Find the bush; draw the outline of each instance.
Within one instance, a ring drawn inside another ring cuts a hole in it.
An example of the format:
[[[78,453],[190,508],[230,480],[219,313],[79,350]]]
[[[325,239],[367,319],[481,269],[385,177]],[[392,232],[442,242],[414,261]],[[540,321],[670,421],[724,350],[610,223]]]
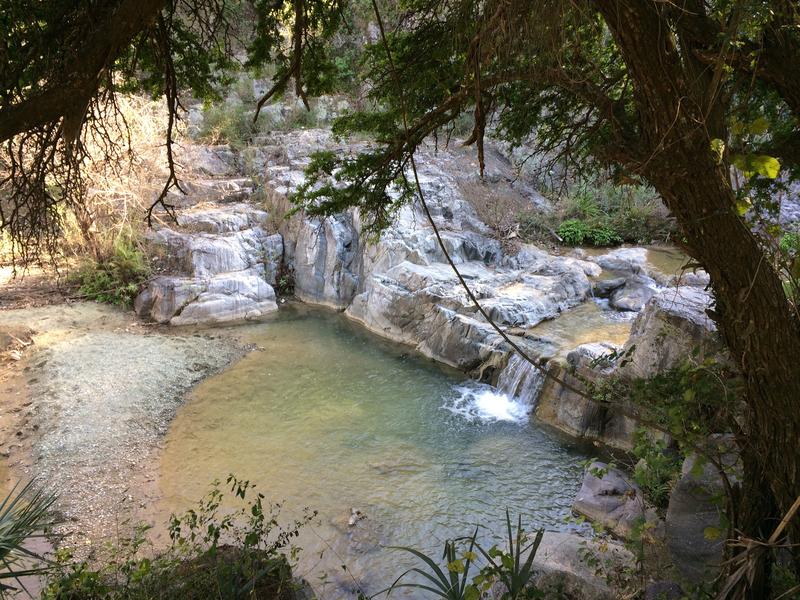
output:
[[[782,236],[779,244],[780,248],[784,253],[796,256],[796,255],[800,254],[800,233],[794,232],[787,232]]]
[[[655,191],[648,187],[639,185],[629,185],[617,186],[612,183],[594,180],[573,185],[565,195],[556,195],[553,200],[554,210],[547,215],[526,213],[517,216],[520,234],[523,239],[534,241],[549,239],[554,231],[568,245],[590,244],[597,246],[609,246],[625,242],[639,244],[652,242],[656,240],[667,241],[675,231],[674,223]]]
[[[169,525],[172,547],[151,557],[142,557],[148,527],[140,526],[129,539],[121,540],[96,568],[85,562],[75,562],[68,551],[59,551],[54,571],[42,595],[43,600],[149,600],[168,599],[203,600],[210,598],[229,600],[264,598],[279,600],[292,600],[299,585],[293,580],[289,561],[285,556],[294,557],[299,550],[291,545],[301,527],[315,515],[310,513],[284,527],[278,524],[279,505],[265,505],[263,495],[254,491],[254,485],[231,476],[226,480],[239,507],[231,512],[227,509],[230,503],[226,501],[223,510],[223,495],[218,481],[198,506],[179,517],[173,515]]]
[[[557,233],[567,245],[581,245],[587,243],[596,246],[608,246],[622,243],[623,239],[613,228],[607,225],[590,225],[579,219],[570,219],[560,224]]]
[[[557,233],[567,245],[580,245],[585,242],[589,235],[590,227],[584,221],[577,219],[570,219],[563,222],[558,228]]]
[[[678,453],[669,451],[664,440],[653,440],[646,430],[640,429],[635,432],[633,453],[639,460],[634,469],[633,479],[642,490],[646,498],[658,508],[665,509],[669,500],[670,493],[680,475],[682,463],[682,458]]]
[[[131,239],[122,237],[116,241],[109,256],[98,259],[87,259],[72,277],[73,282],[79,286],[79,292],[83,297],[97,301],[126,307],[130,306],[149,275],[150,271],[145,255]]]
[[[198,136],[201,141],[210,144],[217,144],[226,143],[235,147],[242,146],[259,131],[252,119],[254,112],[243,104],[220,103],[209,106],[203,111],[203,117]]]

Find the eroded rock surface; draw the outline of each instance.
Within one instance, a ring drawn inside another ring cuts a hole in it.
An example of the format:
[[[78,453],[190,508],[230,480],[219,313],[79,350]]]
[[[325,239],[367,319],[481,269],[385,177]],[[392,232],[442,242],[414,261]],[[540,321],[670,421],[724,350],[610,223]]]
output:
[[[596,460],[587,469],[580,489],[573,504],[573,511],[585,516],[592,521],[601,525],[617,536],[629,540],[636,531],[644,531],[643,524],[648,523],[651,529],[661,529],[662,525],[654,509],[647,504],[640,488],[620,471]]]

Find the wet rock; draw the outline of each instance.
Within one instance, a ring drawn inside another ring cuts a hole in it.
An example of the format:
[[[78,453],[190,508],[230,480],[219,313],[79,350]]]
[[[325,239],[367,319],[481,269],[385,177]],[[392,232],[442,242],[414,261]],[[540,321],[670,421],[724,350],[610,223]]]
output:
[[[598,298],[609,298],[612,294],[614,292],[625,285],[626,281],[626,277],[616,277],[616,278],[600,280],[594,283],[593,288],[593,295]]]
[[[640,277],[633,277],[626,280],[625,284],[614,291],[610,297],[610,305],[617,310],[637,312],[641,310],[647,301],[656,294],[656,289],[654,283],[650,278]]]
[[[601,525],[619,537],[627,539],[646,522],[650,524],[651,530],[660,528],[661,524],[656,513],[645,501],[640,488],[620,471],[610,467],[605,463],[596,461],[591,464],[586,472],[580,489],[573,504],[573,511],[585,516],[592,521]]]
[[[583,380],[594,381],[607,376],[616,368],[615,361],[611,359],[621,348],[608,344],[593,343],[579,346],[567,355],[566,365],[552,361],[550,367],[556,377],[568,385],[563,385],[554,378],[547,378],[542,389],[536,411],[537,418],[575,437],[599,440],[606,444],[617,448],[628,449],[632,448],[632,437],[637,425],[635,421],[589,399],[575,391],[584,389]]]
[[[587,260],[591,260],[607,271],[611,271],[626,276],[631,273],[636,274],[643,272],[647,263],[647,250],[644,248],[619,248],[612,250],[605,254],[593,257],[587,257]]]

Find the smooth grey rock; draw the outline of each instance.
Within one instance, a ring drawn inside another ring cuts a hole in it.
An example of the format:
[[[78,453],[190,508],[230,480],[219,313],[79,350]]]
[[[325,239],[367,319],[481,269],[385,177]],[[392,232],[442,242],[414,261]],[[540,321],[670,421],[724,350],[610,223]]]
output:
[[[653,281],[646,281],[650,278],[631,278],[626,281],[625,285],[617,289],[611,294],[610,301],[610,305],[618,310],[637,312],[641,310],[647,301],[657,293]]]
[[[534,566],[537,570],[536,585],[546,593],[562,595],[553,597],[567,598],[574,600],[617,600],[621,590],[610,584],[616,577],[625,578],[624,573],[632,568],[635,562],[632,554],[622,545],[606,540],[601,541],[588,539],[572,533],[546,532],[534,560]]]
[[[612,250],[602,255],[586,258],[596,263],[606,270],[623,274],[630,273],[637,274],[646,270],[647,258],[647,249],[638,247],[630,248],[623,247]]]
[[[536,416],[541,420],[575,437],[599,440],[610,446],[629,450],[632,446],[632,436],[638,424],[632,419],[597,403],[561,384],[554,378],[548,378],[544,383],[536,410]],[[578,390],[583,389],[585,379],[592,381],[608,376],[616,367],[615,361],[606,358],[622,349],[610,344],[595,344],[581,345],[569,352],[565,364],[553,361],[550,366],[556,376]]]
[[[619,537],[630,539],[636,529],[646,522],[656,529],[661,527],[660,521],[653,508],[647,505],[640,488],[620,471],[609,467],[606,463],[595,461],[589,467],[585,473],[583,481],[572,507],[574,511],[601,525]]]
[[[162,248],[164,267],[175,274],[159,276],[151,280],[135,301],[134,308],[139,315],[172,325],[207,324],[258,318],[278,309],[273,287],[284,252],[282,235],[268,234],[264,229],[268,219],[268,213],[247,204],[239,203],[223,206],[208,204],[180,211],[177,218],[177,230],[165,227],[149,234],[150,242]]]
[[[614,292],[625,285],[626,281],[626,277],[617,277],[615,278],[607,279],[596,281],[593,286],[593,295],[598,298],[608,298]]]
[[[649,301],[633,322],[630,339],[625,343],[625,351],[636,345],[630,362],[622,368],[623,374],[634,377],[648,377],[667,370],[693,354],[696,348],[700,357],[722,353],[722,345],[716,333],[716,327],[706,312],[712,303],[712,296],[698,287],[682,287],[664,289]]]
[[[665,522],[667,546],[674,565],[685,578],[694,583],[712,580],[718,573],[722,559],[725,533],[721,526],[724,512],[724,493],[722,481],[714,466],[706,461],[699,463],[697,457],[693,455],[684,460],[681,477],[671,493]],[[707,534],[711,531],[719,534],[715,537]]]
[[[670,581],[657,581],[648,583],[645,589],[644,600],[680,600],[685,597],[682,588],[677,583]]]
[[[335,308],[343,308],[351,302],[359,282],[358,265],[360,258],[359,236],[351,215],[341,215],[329,219],[304,221],[297,236],[294,259],[295,294],[302,300],[331,306]]]

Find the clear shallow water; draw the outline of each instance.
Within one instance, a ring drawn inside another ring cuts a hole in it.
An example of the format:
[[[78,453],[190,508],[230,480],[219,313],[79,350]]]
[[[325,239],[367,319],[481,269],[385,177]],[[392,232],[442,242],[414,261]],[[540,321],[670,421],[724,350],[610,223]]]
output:
[[[345,598],[352,583],[340,567],[345,563],[369,594],[385,587],[413,561],[385,545],[410,545],[440,554],[440,543],[448,537],[469,534],[478,522],[486,527],[483,538],[503,533],[505,509],[522,514],[525,523],[561,530],[579,484],[583,455],[554,435],[528,423],[528,408],[489,387],[474,382],[367,334],[335,313],[291,306],[271,321],[242,329],[247,339],[261,347],[223,373],[202,383],[180,410],[167,436],[160,466],[161,501],[155,512],[162,516],[191,507],[216,477],[224,480],[228,473],[253,480],[270,500],[285,501],[283,515],[293,518],[306,506],[319,511],[318,522],[303,533],[299,542],[305,549],[297,572],[306,576],[323,598]],[[346,526],[352,507],[367,515],[355,528]],[[316,578],[326,572],[331,583],[324,585]]]

